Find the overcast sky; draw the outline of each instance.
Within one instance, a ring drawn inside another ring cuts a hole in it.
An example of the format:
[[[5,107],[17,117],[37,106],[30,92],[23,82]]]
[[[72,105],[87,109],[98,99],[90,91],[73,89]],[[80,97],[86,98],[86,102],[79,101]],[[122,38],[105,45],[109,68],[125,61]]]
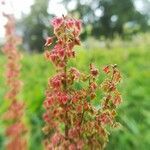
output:
[[[4,4],[4,6],[0,6],[0,38],[4,37],[4,30],[3,26],[5,25],[6,21],[6,19],[2,16],[2,12],[4,9],[8,11],[6,12],[13,12],[16,18],[20,18],[21,17],[21,13],[23,13],[28,14],[30,11],[30,7],[34,2],[34,0],[5,0],[7,3],[6,7]],[[65,14],[67,13],[63,5],[59,3],[62,0],[50,0],[49,6],[50,10],[49,8],[48,12],[56,15],[57,16],[62,16],[60,15]],[[3,0],[0,0],[1,1]]]
[[[21,13],[23,13],[28,14],[30,11],[30,7],[34,2],[34,0],[3,0],[6,1],[7,5],[7,7],[5,6],[1,7],[0,5],[0,38],[4,37],[4,29],[3,27],[6,21],[4,17],[2,15],[2,11],[7,9],[7,12],[13,12],[16,18],[20,18],[21,17]],[[61,16],[63,14],[65,15],[67,13],[63,5],[59,3],[62,0],[50,0],[49,7],[49,8],[48,12],[52,14],[55,14],[57,16]],[[139,10],[140,8],[141,10],[142,6],[141,0],[136,0],[136,5]],[[72,5],[73,5],[73,3],[69,3]],[[4,1],[2,0],[0,0],[0,1]]]

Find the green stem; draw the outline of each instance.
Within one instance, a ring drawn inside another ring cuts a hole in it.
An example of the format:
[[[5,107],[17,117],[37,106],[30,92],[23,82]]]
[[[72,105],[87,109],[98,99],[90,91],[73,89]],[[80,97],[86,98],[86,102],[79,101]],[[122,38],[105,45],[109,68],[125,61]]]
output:
[[[66,140],[68,137],[68,129],[69,131],[68,122],[68,113],[66,109],[67,105],[68,106],[67,102],[64,108],[65,110],[65,117],[66,121],[65,126],[65,134]],[[64,62],[65,60],[65,65],[64,70],[65,76],[64,87],[64,91],[67,92],[67,59],[65,55]],[[65,50],[66,52],[66,49]]]

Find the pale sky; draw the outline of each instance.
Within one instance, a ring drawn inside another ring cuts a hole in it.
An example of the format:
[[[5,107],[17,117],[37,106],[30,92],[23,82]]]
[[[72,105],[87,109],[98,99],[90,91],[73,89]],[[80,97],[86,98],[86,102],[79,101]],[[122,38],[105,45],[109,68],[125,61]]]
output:
[[[0,4],[0,38],[4,37],[4,29],[3,27],[6,21],[4,17],[2,16],[2,12],[4,9],[8,11],[6,12],[13,12],[16,18],[20,18],[21,17],[21,13],[28,14],[30,11],[30,7],[34,2],[34,0],[0,0],[0,2],[2,1],[6,1],[7,6],[1,6]],[[55,14],[57,16],[61,16],[63,14],[65,15],[67,13],[63,5],[58,2],[61,2],[61,0],[50,0],[48,12],[52,14]],[[136,6],[139,10],[143,7],[142,6],[141,0],[135,0],[136,2]],[[70,9],[75,4],[70,2],[76,2],[74,1],[70,1],[69,5],[70,4],[71,5]],[[83,0],[85,1],[87,0]]]
[[[4,30],[3,26],[5,25],[6,21],[6,19],[2,16],[2,12],[3,10],[7,10],[7,12],[14,12],[12,13],[16,16],[15,17],[19,19],[21,17],[21,13],[28,14],[30,11],[30,7],[34,2],[34,0],[5,0],[7,5],[1,6],[0,7],[0,38],[3,38],[4,36]],[[50,0],[49,7],[50,9],[48,11],[49,13],[54,14],[57,16],[61,16],[63,14],[65,15],[67,13],[63,5],[59,3],[62,0]],[[2,0],[0,0],[1,3]]]

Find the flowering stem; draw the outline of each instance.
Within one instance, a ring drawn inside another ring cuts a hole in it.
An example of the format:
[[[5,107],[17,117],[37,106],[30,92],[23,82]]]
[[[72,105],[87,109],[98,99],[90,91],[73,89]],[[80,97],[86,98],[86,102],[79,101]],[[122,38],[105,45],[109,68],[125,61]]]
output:
[[[102,145],[104,145],[108,140],[108,133],[105,127],[105,124],[109,124],[115,121],[115,108],[111,107],[111,103],[106,106],[106,100],[104,101],[105,106],[101,111],[101,108],[97,109],[92,105],[92,101],[96,95],[96,90],[98,87],[96,80],[99,74],[98,69],[92,64],[90,64],[90,74],[86,76],[74,67],[68,68],[67,63],[69,59],[75,57],[74,45],[80,45],[80,41],[79,36],[81,32],[81,21],[73,18],[63,16],[59,18],[54,18],[52,21],[52,25],[54,28],[54,33],[57,40],[55,45],[51,51],[46,51],[45,55],[47,59],[53,63],[57,68],[60,68],[57,75],[56,75],[49,80],[48,86],[49,88],[46,93],[46,98],[44,102],[44,106],[46,110],[43,116],[44,120],[47,123],[43,129],[46,135],[50,133],[50,138],[47,138],[45,144],[46,150],[53,149],[67,149],[71,150],[78,149],[103,149]],[[117,105],[120,101],[119,94],[115,91],[114,91],[119,80],[121,79],[118,73],[117,77],[115,66],[111,68],[113,68],[112,76],[106,80],[105,80],[101,87],[103,88],[106,95],[108,92],[113,99],[115,96],[115,102]],[[53,39],[55,37],[48,37],[45,46],[50,46],[54,42]],[[83,81],[86,85],[89,81],[89,84],[87,88],[83,86],[76,87],[76,83],[79,83]],[[104,72],[108,74],[110,70],[109,66],[104,69]],[[62,123],[65,126],[62,129]],[[109,101],[110,97],[107,97],[108,101]]]
[[[27,143],[26,138],[24,133],[26,133],[27,129],[23,121],[24,109],[24,103],[18,99],[18,95],[21,89],[21,82],[19,78],[20,76],[20,67],[19,62],[20,64],[21,55],[18,50],[17,47],[17,46],[20,42],[20,38],[15,34],[15,19],[13,15],[7,14],[4,13],[4,17],[8,18],[7,19],[7,22],[5,26],[5,32],[6,42],[3,48],[3,51],[7,58],[7,65],[6,72],[7,86],[9,87],[9,91],[7,92],[6,97],[10,102],[8,109],[4,115],[4,119],[11,122],[9,123],[6,130],[6,136],[10,139],[6,146],[6,149],[9,150],[17,150],[15,149],[23,150],[27,148]]]

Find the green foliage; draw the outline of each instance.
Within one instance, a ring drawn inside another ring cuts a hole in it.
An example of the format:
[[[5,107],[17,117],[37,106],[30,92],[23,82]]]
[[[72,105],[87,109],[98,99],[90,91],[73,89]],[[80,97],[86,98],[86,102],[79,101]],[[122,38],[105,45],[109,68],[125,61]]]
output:
[[[123,82],[120,87],[120,90],[123,95],[123,99],[124,101],[119,110],[119,115],[118,120],[123,124],[117,132],[112,131],[109,143],[106,150],[134,150],[132,149],[141,150],[146,150],[150,145],[149,138],[150,140],[150,133],[149,129],[150,123],[150,115],[149,111],[150,107],[149,99],[150,95],[150,87],[149,89],[150,81],[150,75],[149,60],[150,56],[149,49],[149,44],[143,43],[139,45],[126,48],[124,47],[113,47],[112,49],[100,48],[102,49],[94,48],[89,49],[91,50],[86,50],[83,46],[80,50],[77,46],[77,58],[69,63],[75,66],[84,72],[88,72],[87,67],[93,61],[99,69],[108,64],[116,63],[123,74]],[[42,105],[44,98],[44,92],[47,85],[47,81],[48,77],[52,75],[55,71],[52,65],[44,60],[44,56],[40,54],[24,54],[22,61],[22,73],[21,77],[24,82],[24,86],[23,91],[21,97],[25,100],[27,104],[26,109],[26,113],[28,120],[28,125],[31,131],[29,139],[29,146],[30,150],[42,150],[42,143],[43,135],[41,129],[43,125],[42,117],[43,111]],[[4,79],[3,72],[5,68],[5,60],[4,56],[0,55],[0,84],[1,88],[0,93],[0,117],[5,110],[6,103],[3,96],[5,92]],[[4,124],[0,121],[0,146],[2,149],[3,140]],[[100,80],[104,77],[100,71]],[[98,96],[95,105],[100,102]]]

